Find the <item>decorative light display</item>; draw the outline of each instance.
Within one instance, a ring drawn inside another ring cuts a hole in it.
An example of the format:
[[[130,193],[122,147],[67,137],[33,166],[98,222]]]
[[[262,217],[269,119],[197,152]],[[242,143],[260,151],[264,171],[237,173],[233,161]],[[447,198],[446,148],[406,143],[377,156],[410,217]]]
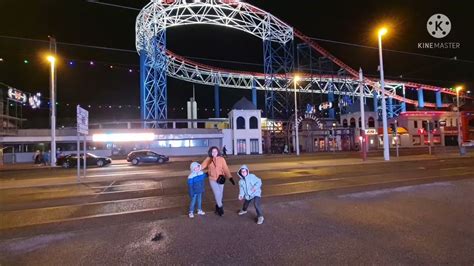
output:
[[[21,103],[26,103],[27,101],[27,94],[19,90],[10,87],[8,90],[8,98],[13,101]]]
[[[40,96],[41,98],[41,94],[39,93],[34,94],[36,95],[31,95],[28,100],[28,102],[31,108],[34,109],[40,108],[41,103]]]

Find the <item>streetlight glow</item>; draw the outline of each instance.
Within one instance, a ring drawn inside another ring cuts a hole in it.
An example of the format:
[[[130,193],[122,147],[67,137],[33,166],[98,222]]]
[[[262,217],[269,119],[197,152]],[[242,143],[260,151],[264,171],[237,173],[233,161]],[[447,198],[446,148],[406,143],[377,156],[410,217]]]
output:
[[[56,59],[54,56],[50,55],[48,57],[47,55],[47,60],[51,63],[55,63]]]
[[[456,92],[458,92],[458,93],[463,89],[462,86],[458,86],[457,88],[456,86]]]
[[[301,77],[299,75],[295,75],[294,78],[294,82],[296,82],[301,81]]]
[[[386,27],[382,27],[384,28],[379,29],[378,34],[380,35],[378,36],[382,36],[385,35],[388,31]]]

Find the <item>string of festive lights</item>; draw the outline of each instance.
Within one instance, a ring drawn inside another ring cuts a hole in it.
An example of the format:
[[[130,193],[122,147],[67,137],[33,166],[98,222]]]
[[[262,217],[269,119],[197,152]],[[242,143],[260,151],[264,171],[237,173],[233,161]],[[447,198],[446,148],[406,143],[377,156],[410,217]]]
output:
[[[115,63],[101,61],[93,60],[87,60],[67,58],[61,58],[65,63],[65,64],[71,68],[73,68],[79,65],[88,66],[92,68],[99,67],[103,67],[107,68],[111,70],[124,70],[130,73],[135,73],[133,72],[140,73],[139,66],[135,64],[131,64]],[[29,58],[25,58],[22,60],[23,64],[28,64],[39,63],[44,64],[40,60],[36,61],[37,60],[30,60]],[[15,61],[8,60],[4,57],[0,58],[0,63],[4,64],[9,63]]]
[[[134,105],[126,105],[98,104],[80,104],[81,106],[90,110],[93,109],[99,109],[106,110],[111,109],[115,110],[119,109],[125,110],[136,109],[140,109],[140,106]],[[74,109],[75,111],[75,109],[78,104],[76,103],[71,103],[61,104],[58,102],[56,102],[57,108]],[[210,112],[211,111],[215,111],[215,108],[205,107],[203,108],[199,108],[196,110],[201,111],[206,111]],[[170,108],[171,111],[182,111],[186,110],[185,107],[173,107],[175,108]],[[49,109],[50,102],[45,102],[45,106],[41,108],[37,108],[46,110]],[[224,109],[221,108],[220,111],[224,111],[225,110],[230,111],[230,108]],[[10,106],[14,106],[16,104],[14,103],[10,103]],[[17,105],[27,106],[27,104],[19,104]]]

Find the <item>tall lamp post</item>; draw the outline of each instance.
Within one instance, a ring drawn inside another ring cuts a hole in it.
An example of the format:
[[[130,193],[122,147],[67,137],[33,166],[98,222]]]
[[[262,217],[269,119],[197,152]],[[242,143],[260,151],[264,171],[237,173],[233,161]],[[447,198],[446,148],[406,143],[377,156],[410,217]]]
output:
[[[461,127],[461,123],[460,108],[460,104],[459,95],[462,88],[461,86],[458,86],[456,89],[457,108],[457,120],[458,138],[458,143],[460,154],[460,155],[464,155],[465,152],[464,151],[462,145],[463,139],[462,141]]]
[[[294,102],[295,114],[294,112],[295,120],[294,124],[295,126],[295,146],[296,155],[298,156],[300,155],[299,144],[299,140],[298,123],[298,119],[297,100],[297,83],[300,79],[301,78],[297,75],[295,75],[294,78]]]
[[[51,150],[50,152],[51,166],[55,166],[56,164],[56,106],[55,83],[55,66],[56,58],[51,55],[47,57],[47,59],[50,63],[51,68],[50,69],[50,93],[51,123]]]
[[[383,132],[383,136],[384,154],[384,158],[385,162],[390,160],[389,147],[388,128],[387,115],[386,106],[385,93],[384,70],[383,66],[382,45],[382,36],[386,34],[387,33],[387,29],[385,28],[381,28],[378,32],[379,57],[380,69],[380,78],[382,97],[382,110]]]

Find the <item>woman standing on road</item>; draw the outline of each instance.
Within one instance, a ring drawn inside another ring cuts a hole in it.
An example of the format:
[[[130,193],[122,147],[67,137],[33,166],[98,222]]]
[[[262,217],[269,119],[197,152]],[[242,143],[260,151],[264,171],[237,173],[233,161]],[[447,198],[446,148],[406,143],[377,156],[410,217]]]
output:
[[[216,208],[215,212],[221,217],[224,213],[223,205],[222,198],[223,200],[224,184],[225,178],[230,178],[230,182],[235,186],[235,183],[230,172],[225,159],[222,157],[218,148],[214,146],[210,148],[208,152],[208,156],[201,165],[203,169],[208,169],[209,182],[215,198],[216,204]]]

